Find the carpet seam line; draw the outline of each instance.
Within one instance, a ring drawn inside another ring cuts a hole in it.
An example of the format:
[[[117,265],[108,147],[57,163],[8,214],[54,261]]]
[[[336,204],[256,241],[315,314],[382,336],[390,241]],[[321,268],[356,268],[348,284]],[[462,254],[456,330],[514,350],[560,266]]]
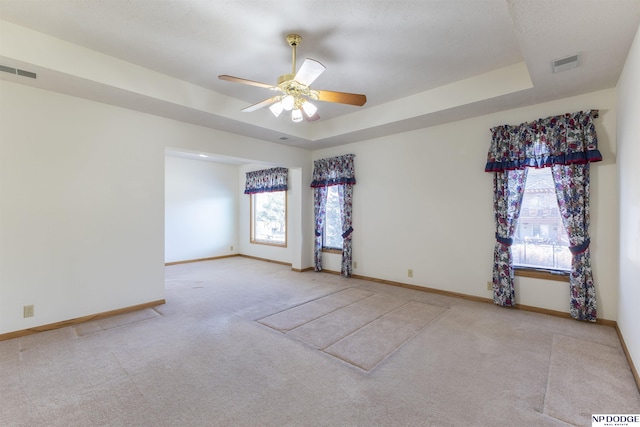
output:
[[[369,321],[357,329],[344,336],[321,349],[323,351],[341,341],[349,337],[368,325],[374,322],[390,313],[390,312],[395,310],[406,305],[410,301],[407,301],[407,302],[396,307],[390,311],[388,311],[384,313]],[[373,295],[377,295],[379,294],[375,294]]]
[[[363,301],[377,294],[373,293],[373,294],[366,297],[337,308],[318,317],[310,320],[291,329],[286,331],[285,333],[288,333],[293,331],[309,323],[319,320],[328,316],[329,315],[339,311],[347,308],[353,305]]]
[[[351,287],[343,289],[321,296],[317,297],[295,305],[286,308],[276,312],[268,315],[254,321],[260,322],[265,319],[269,317],[277,315],[285,312],[305,305],[322,299],[339,293],[344,292],[350,289],[355,289],[354,287]],[[371,295],[366,297],[359,300],[358,301],[365,299],[370,297]]]
[[[331,314],[364,300],[368,298],[373,295],[371,295],[364,298],[355,301],[343,306],[337,308],[318,317],[310,319],[303,323],[294,327],[294,328],[284,330],[273,327],[261,321],[276,314],[284,313],[290,309],[285,310],[263,318],[256,321],[264,325],[280,332],[284,334],[287,334],[307,324],[323,318]],[[305,304],[302,304],[291,308],[291,309],[300,307]]]
[[[376,362],[371,368],[367,369],[364,368],[332,354],[325,350],[346,338],[352,334],[346,336],[330,346],[322,350],[325,353],[331,356],[344,361],[348,363],[361,369],[366,372],[370,372],[406,344],[414,338],[421,332],[425,329],[434,321],[442,315],[447,309],[442,309],[440,313],[435,316],[428,322],[408,337],[389,352],[383,355],[383,357]],[[412,302],[416,302],[422,304],[431,305],[417,301],[410,300],[405,304],[395,309],[380,317],[384,317],[394,311]],[[379,318],[372,321],[371,323],[379,319]]]

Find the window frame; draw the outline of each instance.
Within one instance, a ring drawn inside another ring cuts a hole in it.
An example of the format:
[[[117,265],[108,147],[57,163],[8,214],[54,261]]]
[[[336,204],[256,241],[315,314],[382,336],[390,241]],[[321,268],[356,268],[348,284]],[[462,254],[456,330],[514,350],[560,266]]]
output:
[[[530,267],[522,267],[514,266],[514,276],[533,278],[565,282],[570,282],[570,272],[562,270],[542,269],[538,269]]]
[[[559,281],[568,282],[571,270],[558,269],[540,266],[540,267],[516,264],[514,259],[513,267],[515,276],[527,277]],[[555,213],[561,224],[563,222],[556,199]],[[522,203],[516,231],[517,232],[521,224],[520,221],[523,219],[522,214],[524,207],[524,203]],[[538,169],[530,169],[527,175],[527,181],[529,178],[529,174],[533,170],[541,170],[546,169],[550,175],[551,173],[550,168],[542,168]],[[532,224],[532,228],[536,226],[536,224]],[[526,181],[525,183],[525,193],[526,191]],[[525,196],[523,193],[523,201]]]
[[[282,248],[286,248],[288,243],[288,190],[274,191],[273,193],[284,193],[284,222],[285,226],[284,239],[284,243],[276,242],[271,242],[263,240],[259,240],[255,238],[255,206],[254,197],[258,194],[264,194],[262,193],[251,193],[249,199],[250,203],[249,210],[250,233],[249,235],[250,244],[257,244]]]
[[[325,246],[326,238],[326,230],[328,222],[327,219],[327,210],[325,204],[325,215],[323,223],[322,236],[322,252],[329,253],[338,254],[342,254],[344,245],[344,239],[342,239],[343,244],[339,247]],[[327,205],[329,200],[329,196],[328,192],[333,188],[338,189],[338,185],[332,186],[327,186]],[[339,205],[337,209],[342,209]],[[342,219],[340,224],[342,229]]]

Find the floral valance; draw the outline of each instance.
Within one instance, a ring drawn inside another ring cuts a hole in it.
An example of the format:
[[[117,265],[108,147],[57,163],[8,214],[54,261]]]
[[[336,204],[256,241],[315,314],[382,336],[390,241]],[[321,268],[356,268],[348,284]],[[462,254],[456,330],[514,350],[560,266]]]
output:
[[[355,155],[351,154],[341,156],[317,160],[314,161],[313,180],[310,187],[323,187],[342,184],[356,184],[354,169],[354,159]]]
[[[598,117],[598,110],[588,110],[540,119],[533,122],[523,123],[519,125],[504,125],[491,128],[492,138],[485,168],[485,172],[495,172],[509,170],[522,169],[526,167],[546,167],[555,164],[564,164],[583,163],[602,161],[602,156],[597,147],[597,137],[593,119]]]
[[[246,173],[246,177],[245,194],[250,194],[280,191],[286,191],[288,188],[288,170],[287,168],[277,167],[279,168],[274,168],[249,172]]]

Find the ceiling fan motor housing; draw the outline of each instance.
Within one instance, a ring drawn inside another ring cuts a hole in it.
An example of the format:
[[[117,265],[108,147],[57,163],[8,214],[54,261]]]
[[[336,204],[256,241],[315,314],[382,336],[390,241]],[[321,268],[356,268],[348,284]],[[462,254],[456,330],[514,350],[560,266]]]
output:
[[[280,76],[279,76],[277,81],[277,85],[279,86],[283,83],[287,82],[288,81],[293,81],[295,77],[295,74],[284,74]]]
[[[288,36],[287,34],[286,40],[290,46],[294,47],[300,44],[302,40],[302,38],[300,35],[296,34],[289,34]]]

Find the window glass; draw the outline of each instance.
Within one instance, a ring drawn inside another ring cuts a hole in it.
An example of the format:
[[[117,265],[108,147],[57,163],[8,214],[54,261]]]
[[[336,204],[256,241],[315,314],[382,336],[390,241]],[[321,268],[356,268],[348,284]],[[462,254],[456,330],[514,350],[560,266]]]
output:
[[[323,248],[330,249],[335,249],[342,250],[343,243],[342,232],[341,210],[339,200],[339,186],[335,185],[328,187],[326,209],[326,213],[323,234]]]
[[[277,192],[257,193],[251,195],[251,243],[259,243],[286,246],[286,191],[279,191]]]
[[[572,257],[569,249],[569,241],[558,208],[551,168],[529,168],[527,177],[520,215],[514,237],[512,248],[515,267],[524,267],[554,270],[570,271]]]

